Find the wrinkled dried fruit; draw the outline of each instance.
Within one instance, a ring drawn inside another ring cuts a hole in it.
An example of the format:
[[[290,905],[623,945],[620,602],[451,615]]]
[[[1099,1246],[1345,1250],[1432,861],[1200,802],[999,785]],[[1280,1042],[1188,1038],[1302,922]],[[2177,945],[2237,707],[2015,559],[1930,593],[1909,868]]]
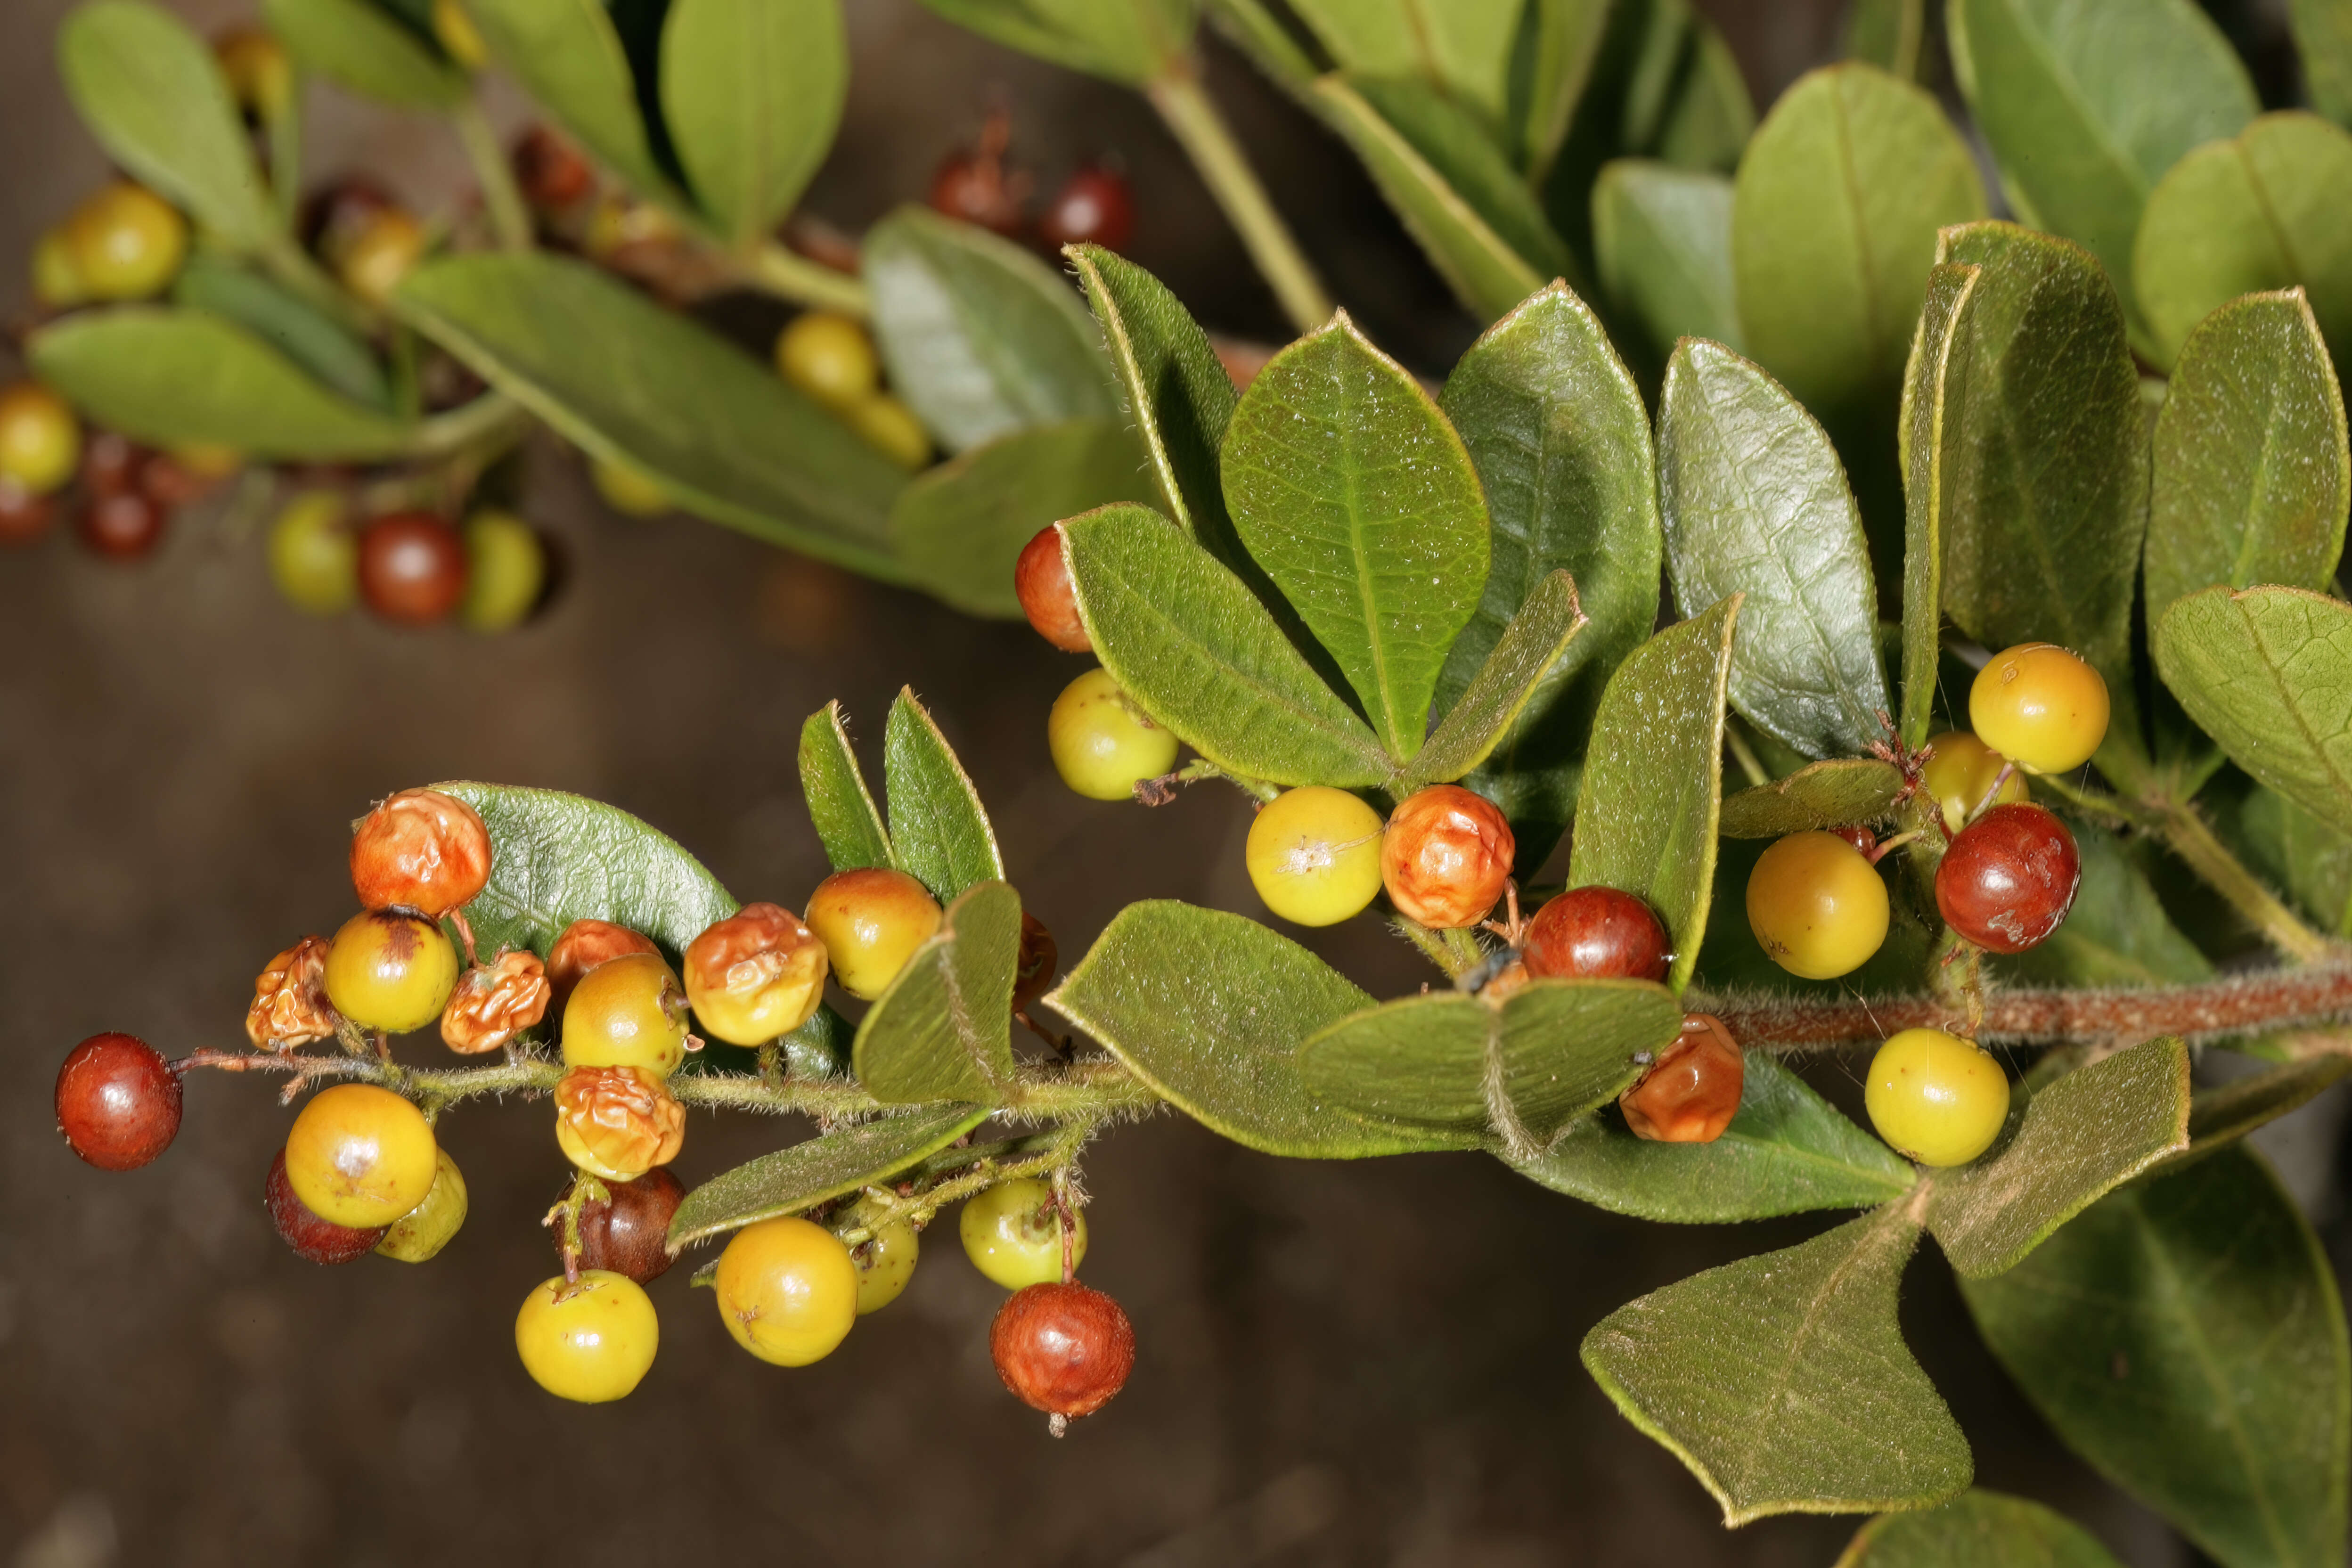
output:
[[[406,909],[436,919],[472,900],[487,882],[492,863],[492,847],[482,819],[465,803],[434,789],[410,789],[393,795],[375,807],[355,828],[349,860],[354,886],[365,909]]]
[[[750,903],[734,915],[711,925],[688,946],[684,958],[685,994],[704,1028],[721,1040],[745,1047],[761,1046],[802,1026],[814,1012],[822,997],[828,969],[827,947],[797,915],[772,903]]]
[[[1400,804],[1389,818],[1380,852],[1383,885],[1400,913],[1433,930],[1467,928],[1482,921],[1502,897],[1511,874],[1516,849],[1515,837],[1500,809],[1484,798],[1455,784],[1437,784],[1418,791]]]
[[[566,1156],[583,1170],[607,1181],[628,1182],[674,1159],[683,1146],[685,1109],[667,1093],[656,1075],[630,1066],[574,1067],[559,1080],[555,1091],[558,1141]]]
[[[340,1018],[326,996],[325,973],[331,943],[317,936],[306,936],[292,947],[278,953],[257,977],[246,1024],[248,1038],[257,1048],[282,1051],[336,1036]]]
[[[646,936],[622,926],[599,920],[576,920],[558,937],[546,960],[546,973],[551,987],[550,1012],[560,1019],[577,984],[589,971],[612,960],[632,954],[660,954],[657,946]]]
[[[1705,1014],[1686,1014],[1679,1037],[1663,1052],[1642,1079],[1621,1095],[1619,1104],[1629,1129],[1643,1140],[1682,1143],[1709,1143],[1720,1137],[1739,1109],[1744,1084],[1743,1051],[1719,1019]]]
[[[501,1049],[520,1033],[539,1024],[545,1016],[551,992],[541,960],[528,950],[505,952],[493,964],[475,966],[461,976],[444,1010],[441,1026],[443,1040],[453,1050],[464,1054],[479,1054]]]

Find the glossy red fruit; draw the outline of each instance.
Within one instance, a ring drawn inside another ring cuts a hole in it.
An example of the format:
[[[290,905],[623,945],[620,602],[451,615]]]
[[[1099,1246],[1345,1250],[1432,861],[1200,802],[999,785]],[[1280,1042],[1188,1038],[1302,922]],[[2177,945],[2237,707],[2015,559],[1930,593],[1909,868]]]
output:
[[[429,625],[451,616],[464,597],[467,569],[467,552],[458,533],[439,518],[425,512],[401,512],[377,518],[362,530],[359,538],[359,574],[362,596],[371,610],[385,620],[410,625]]]
[[[90,498],[75,519],[79,539],[92,552],[116,561],[134,561],[150,554],[161,542],[171,514],[140,491],[133,490]]]
[[[1690,1143],[1711,1142],[1722,1135],[1739,1108],[1744,1088],[1744,1054],[1723,1023],[1710,1015],[1686,1014],[1681,1032],[1638,1083],[1620,1095],[1620,1108],[1630,1130],[1646,1141]]]
[[[288,1174],[285,1151],[281,1147],[274,1155],[265,1184],[265,1201],[277,1233],[297,1255],[317,1265],[349,1263],[370,1253],[383,1237],[388,1227],[363,1229],[343,1226],[326,1220],[307,1207],[295,1193]]]
[[[2052,812],[2032,804],[2012,803],[1994,806],[1954,837],[1938,866],[1935,887],[1937,907],[1947,923],[1966,940],[1991,952],[2011,954],[2025,952],[2047,939],[2063,922],[2075,897],[2080,879],[2080,858],[2071,833]]]
[[[1015,570],[1015,591],[1031,626],[1048,642],[1066,652],[1090,653],[1092,645],[1079,614],[1057,527],[1050,523],[1035,534],[1020,552]]]
[[[1054,250],[1073,243],[1096,243],[1114,251],[1123,250],[1133,230],[1134,205],[1128,181],[1118,171],[1090,163],[1076,170],[1052,197],[1040,219],[1040,236]]]
[[[683,1184],[666,1166],[657,1166],[629,1183],[604,1182],[611,1202],[583,1204],[580,1214],[581,1268],[620,1273],[643,1286],[666,1272],[675,1260],[664,1246],[668,1226],[687,1192]],[[560,1252],[562,1238],[559,1233],[555,1240]]]
[[[1121,1390],[1133,1366],[1136,1339],[1124,1310],[1108,1295],[1073,1282],[1033,1284],[1014,1293],[1003,1306],[991,1327],[990,1342],[992,1360],[1006,1387],[1028,1405],[1053,1416],[1053,1429],[1058,1436],[1068,1419],[1093,1414]]]
[[[1878,839],[1876,833],[1869,827],[1861,826],[1851,826],[1829,829],[1834,836],[1845,840],[1864,855],[1870,855],[1876,849]]]
[[[1522,936],[1522,952],[1528,975],[1539,978],[1625,978],[1663,982],[1668,972],[1670,954],[1668,933],[1649,906],[1640,898],[1613,888],[1589,885],[1559,894],[1540,907]]]
[[[55,497],[35,493],[7,479],[0,479],[0,546],[27,543],[46,534],[57,515]]]
[[[115,431],[93,431],[86,438],[79,470],[80,483],[90,496],[101,498],[122,494],[138,487],[145,453],[126,437]]]
[[[68,1055],[59,1071],[54,1094],[58,1127],[71,1149],[89,1164],[110,1171],[129,1171],[149,1163],[172,1144],[181,1123],[184,1104],[181,1080],[160,1053],[132,1036],[108,1032],[87,1038]]]
[[[1010,116],[1001,110],[991,114],[974,148],[952,154],[937,168],[929,196],[930,207],[947,216],[1009,236],[1017,234],[1024,225],[1030,177],[1025,171],[1008,168],[1004,157],[1011,137]]]

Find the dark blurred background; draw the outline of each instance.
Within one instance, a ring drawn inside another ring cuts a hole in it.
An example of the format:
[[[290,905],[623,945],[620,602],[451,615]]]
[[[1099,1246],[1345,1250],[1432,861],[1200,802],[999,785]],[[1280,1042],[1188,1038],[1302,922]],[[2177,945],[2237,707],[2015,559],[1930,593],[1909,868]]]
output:
[[[870,746],[901,682],[928,700],[992,804],[1013,879],[1074,955],[1121,903],[1162,895],[1249,910],[1239,796],[1210,790],[1154,814],[1077,800],[1055,780],[1042,739],[1050,698],[1079,668],[1018,626],[985,625],[686,519],[636,524],[600,509],[568,453],[537,447],[527,511],[563,542],[572,569],[554,608],[522,633],[488,639],[301,618],[271,593],[257,542],[214,514],[185,515],[161,554],[136,570],[108,569],[58,541],[0,560],[0,1547],[22,1568],[137,1564],[797,1562],[1212,1564],[1829,1563],[1858,1521],[1782,1519],[1727,1534],[1696,1482],[1618,1416],[1577,1364],[1579,1339],[1607,1310],[1695,1269],[1804,1238],[1833,1217],[1733,1228],[1637,1225],[1545,1193],[1481,1156],[1310,1164],[1257,1157],[1171,1115],[1108,1137],[1091,1156],[1092,1282],[1121,1298],[1139,1327],[1141,1360],[1125,1395],[1060,1443],[996,1384],[984,1338],[997,1298],[940,1226],[908,1294],[817,1367],[785,1373],[743,1356],[679,1268],[654,1286],[666,1342],[635,1397],[590,1409],[545,1397],[514,1360],[513,1310],[555,1261],[537,1220],[564,1182],[543,1107],[470,1106],[443,1127],[473,1192],[467,1228],[434,1264],[313,1268],[278,1244],[258,1195],[287,1118],[267,1083],[200,1075],[180,1143],[156,1166],[122,1177],[80,1167],[53,1133],[49,1089],[63,1051],[101,1027],[137,1031],[171,1053],[234,1044],[253,973],[274,951],[347,914],[346,826],[375,796],[440,777],[470,777],[581,790],[650,818],[702,857],[738,895],[798,904],[824,868],[794,781],[799,721],[838,695]],[[994,49],[902,0],[851,0],[856,81],[840,147],[808,205],[850,229],[922,193],[935,162],[999,102],[1044,180],[1102,152],[1124,158],[1141,205],[1133,251],[1219,329],[1276,338],[1279,321],[1199,184],[1139,98]],[[1211,49],[1211,80],[1333,287],[1376,336],[1425,370],[1441,369],[1472,331],[1339,148],[1228,54]],[[2069,1510],[2140,1568],[2198,1561],[2155,1521],[2062,1450],[1976,1343],[1944,1264],[1926,1247],[1906,1281],[1912,1341],[1976,1445],[1979,1480]],[[32,238],[104,173],[55,81],[48,39],[67,0],[0,4],[0,300],[21,300]],[[388,167],[412,203],[446,207],[463,174],[444,132],[317,91],[313,168]],[[1760,103],[1837,46],[1839,0],[1713,0]],[[2332,1194],[2335,1110],[2324,1106],[2275,1139],[2340,1260],[2350,1242]],[[678,1171],[697,1181],[805,1130],[698,1114]],[[1412,984],[1402,950],[1370,932],[1328,952],[1375,990]],[[246,15],[238,0],[175,0],[206,28]],[[1811,1069],[1826,1091],[1858,1100],[1848,1063]]]

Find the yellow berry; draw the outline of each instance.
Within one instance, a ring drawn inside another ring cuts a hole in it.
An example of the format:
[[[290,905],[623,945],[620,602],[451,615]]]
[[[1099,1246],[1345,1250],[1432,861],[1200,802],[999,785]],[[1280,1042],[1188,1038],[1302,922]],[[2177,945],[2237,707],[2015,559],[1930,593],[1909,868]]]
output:
[[[90,296],[77,266],[67,234],[62,226],[46,231],[36,244],[30,265],[33,290],[37,303],[47,311],[66,310],[87,302]]]
[[[967,1201],[960,1214],[959,1235],[970,1259],[985,1277],[1009,1291],[1064,1280],[1064,1230],[1049,1182],[1019,1177],[998,1184]],[[1088,1232],[1083,1210],[1073,1209],[1068,1266],[1073,1272],[1085,1258]]]
[[[588,1269],[572,1285],[557,1274],[530,1291],[517,1316],[515,1330],[517,1351],[530,1376],[550,1394],[580,1403],[603,1403],[621,1399],[632,1392],[653,1363],[658,1346],[658,1320],[648,1296],[634,1280],[613,1271]]]
[[[610,459],[593,458],[589,468],[593,485],[604,501],[613,509],[628,516],[644,519],[660,516],[672,507],[667,494],[656,480],[630,466]]]
[[[54,392],[34,381],[20,381],[0,390],[0,477],[35,495],[51,494],[71,479],[79,463],[82,444],[79,424],[70,406]]]
[[[1932,737],[1928,744],[1934,754],[1925,767],[1922,784],[1935,800],[1948,831],[1956,835],[2000,774],[2007,760],[1968,731],[1953,731]],[[1991,804],[2011,804],[2029,800],[2029,788],[2021,771],[2011,770]]]
[[[421,917],[386,910],[366,911],[353,917],[339,930],[330,948],[324,975],[328,999],[339,1013],[361,1027],[397,1034],[421,1028],[438,1020],[457,978],[458,962],[453,945],[436,924]]]
[[[266,548],[269,572],[282,596],[298,608],[314,615],[334,615],[347,610],[358,600],[358,541],[345,521],[346,502],[340,491],[320,490],[302,494],[288,504],[272,525]]]
[[[522,623],[538,605],[546,581],[546,554],[536,531],[509,512],[487,509],[471,516],[463,531],[467,557],[466,595],[459,610],[459,619],[472,630],[486,632],[506,631]]]
[[[462,1226],[468,1209],[468,1194],[460,1171],[446,1149],[438,1150],[436,1173],[425,1199],[391,1226],[374,1250],[398,1261],[415,1263],[426,1262],[446,1247]]]
[[[1920,1163],[1939,1167],[1961,1165],[1981,1155],[2000,1133],[2010,1108],[2010,1089],[2000,1063],[1973,1042],[1935,1028],[1915,1027],[1897,1032],[1882,1046],[1869,1065],[1864,1103],[1876,1131],[1895,1149]]]
[[[877,393],[880,369],[875,348],[862,325],[848,317],[829,311],[809,310],[795,318],[777,337],[772,353],[783,379],[825,406],[843,410]]]
[[[706,929],[683,954],[686,997],[707,1032],[732,1045],[760,1047],[802,1026],[820,1005],[829,964],[826,944],[803,920],[773,903],[755,902]]]
[[[900,467],[911,470],[926,467],[934,454],[930,437],[912,410],[903,402],[888,394],[877,392],[845,407],[841,414],[865,442]]]
[[[72,268],[90,298],[108,300],[128,300],[150,298],[162,292],[177,276],[187,250],[188,228],[183,215],[157,195],[136,184],[117,181],[88,198],[67,220],[64,232]]]
[[[396,207],[387,207],[376,214],[340,253],[337,271],[345,286],[365,301],[383,305],[424,255],[427,237],[423,225],[412,215]]]
[[[1157,725],[1130,700],[1108,672],[1098,668],[1087,671],[1066,686],[1054,704],[1048,721],[1048,746],[1059,775],[1073,791],[1090,799],[1130,800],[1135,784],[1168,773],[1174,763],[1179,742],[1172,732]],[[1378,881],[1377,855],[1373,880]]]
[[[1382,817],[1355,795],[1328,786],[1312,785],[1288,790],[1257,812],[1246,839],[1245,858],[1248,873],[1260,897],[1274,914],[1300,925],[1323,926],[1343,921],[1364,910],[1382,887]]]
[[[756,1223],[737,1232],[719,1258],[714,1284],[722,1320],[739,1344],[757,1357],[776,1365],[802,1366],[822,1359],[838,1346],[856,1321],[859,1291],[858,1272],[847,1248],[831,1232],[802,1217],[782,1217]]]
[[[2091,760],[2105,735],[2110,711],[2107,689],[2101,675],[2080,658],[2056,645],[2038,643],[2015,646],[1992,658],[1978,675],[1971,687],[1969,708],[1972,730],[1984,743],[2031,773],[2060,774]]]
[[[871,1196],[862,1196],[832,1217],[831,1226],[836,1235],[859,1228],[869,1232],[867,1239],[849,1248],[858,1274],[856,1315],[866,1316],[891,1303],[903,1292],[914,1271],[919,1257],[919,1241],[916,1229],[903,1219],[888,1219],[888,1211]]]
[[[851,994],[867,1001],[881,995],[915,951],[939,930],[944,917],[940,907],[921,882],[904,872],[886,868],[861,868],[836,873],[817,885],[807,909],[807,926],[823,943],[834,973]]]
[[[561,1051],[565,1067],[630,1067],[666,1080],[682,1064],[686,1051],[688,1001],[684,987],[662,958],[649,954],[631,954],[600,964],[581,979],[567,1001],[561,1025]]]
[[[1890,907],[1886,889],[1874,866],[1854,846],[1834,834],[1816,830],[1790,835],[1766,849],[1752,870],[1746,889],[1746,910],[1752,931],[1769,956],[1784,970],[1807,979],[1832,979],[1858,968],[1876,952],[1889,931]]]
[[[321,1219],[353,1229],[374,1229],[390,1226],[417,1207],[430,1194],[438,1169],[438,1152],[431,1128],[415,1106],[400,1095],[373,1085],[342,1084],[320,1091],[305,1105],[289,1131],[285,1152],[288,1180],[302,1204]]]

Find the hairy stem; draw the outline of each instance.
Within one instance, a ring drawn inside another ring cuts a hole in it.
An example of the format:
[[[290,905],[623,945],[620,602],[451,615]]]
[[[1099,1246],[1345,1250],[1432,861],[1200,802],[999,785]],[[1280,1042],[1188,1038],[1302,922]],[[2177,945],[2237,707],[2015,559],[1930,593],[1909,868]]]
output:
[[[777,243],[762,243],[749,259],[748,280],[766,291],[793,301],[862,319],[870,313],[869,293],[863,280],[809,259]]]
[[[1190,157],[1297,330],[1303,333],[1319,328],[1334,312],[1335,304],[1248,161],[1239,142],[1189,63],[1175,66],[1145,87],[1147,96]]]
[[[501,247],[510,251],[529,251],[532,246],[532,226],[526,205],[513,179],[512,173],[478,98],[468,94],[451,111],[451,119],[481,190],[490,224]]]

